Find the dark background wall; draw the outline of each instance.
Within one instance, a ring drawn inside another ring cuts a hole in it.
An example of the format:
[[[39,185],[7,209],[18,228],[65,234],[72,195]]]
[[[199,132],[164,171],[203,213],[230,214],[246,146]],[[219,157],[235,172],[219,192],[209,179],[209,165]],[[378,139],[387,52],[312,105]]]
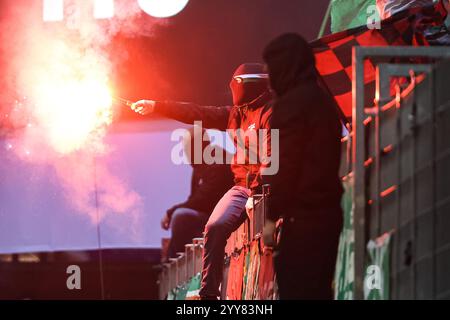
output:
[[[100,268],[99,251],[81,251],[25,254],[5,255],[0,255],[0,299],[30,300],[57,299],[69,300],[76,299],[152,299],[158,299],[158,271],[155,267],[160,262],[160,253],[158,249],[111,249],[102,251],[102,264]],[[69,290],[66,286],[66,281],[70,275],[66,272],[69,265],[77,265],[80,269],[81,289]]]
[[[181,13],[168,19],[168,23],[155,26],[150,36],[130,35],[118,34],[110,44],[107,50],[111,59],[114,63],[114,90],[122,96],[131,99],[147,98],[192,101],[204,104],[228,104],[232,101],[228,86],[231,75],[236,67],[243,62],[260,62],[262,49],[274,37],[285,32],[298,32],[310,40],[317,37],[329,0],[191,0]],[[40,20],[42,0],[1,0],[0,5],[0,21],[7,19],[14,21],[19,18],[13,16],[22,10],[23,16],[33,9],[32,15]],[[19,29],[27,26],[26,21],[8,30],[0,30],[3,34],[0,46],[0,64],[7,65],[11,58],[11,44]],[[139,18],[143,25],[150,22],[153,18],[143,13]],[[56,28],[62,25],[57,23],[47,23],[47,28]],[[125,113],[125,118],[132,117],[132,113]],[[20,10],[11,10],[12,6],[17,8],[23,6]],[[116,0],[116,3],[127,1],[135,0]],[[32,2],[39,4],[32,6],[27,5]],[[3,97],[7,95],[4,88]],[[13,91],[18,88],[7,88]]]
[[[261,53],[265,45],[273,38],[285,32],[299,32],[312,41],[317,36],[329,0],[306,1],[302,0],[192,0],[181,14],[172,18],[170,26],[157,27],[154,36],[117,41],[114,45],[114,51],[125,47],[129,54],[129,59],[118,70],[117,87],[123,91],[123,95],[133,98],[139,98],[143,96],[153,97],[157,99],[177,99],[212,104],[226,104],[231,102],[228,87],[231,74],[238,65],[244,62],[261,62]]]

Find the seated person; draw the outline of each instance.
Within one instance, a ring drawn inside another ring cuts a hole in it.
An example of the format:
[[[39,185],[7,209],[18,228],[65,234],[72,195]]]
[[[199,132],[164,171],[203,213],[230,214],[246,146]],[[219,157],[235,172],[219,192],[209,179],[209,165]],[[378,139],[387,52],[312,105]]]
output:
[[[194,130],[190,130],[184,142],[184,152],[190,163],[193,169],[191,184],[191,193],[187,200],[168,209],[161,222],[162,228],[166,230],[171,229],[171,238],[168,250],[168,257],[172,258],[177,256],[177,252],[184,252],[184,248],[185,244],[191,243],[193,238],[202,236],[205,225],[209,218],[216,204],[225,193],[230,189],[233,184],[233,177],[230,166],[225,164],[213,164],[209,165],[202,162],[201,164],[194,164],[190,161],[194,144],[194,140],[201,141],[199,137],[195,138]],[[209,141],[203,143],[203,150],[209,143]]]

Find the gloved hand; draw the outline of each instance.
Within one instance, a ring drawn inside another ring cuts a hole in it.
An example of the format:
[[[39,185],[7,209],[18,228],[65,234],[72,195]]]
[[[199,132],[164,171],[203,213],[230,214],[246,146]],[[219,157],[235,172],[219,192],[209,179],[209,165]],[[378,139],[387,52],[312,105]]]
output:
[[[253,197],[249,197],[246,203],[245,207],[247,215],[250,215],[252,213],[253,209]]]
[[[131,105],[131,109],[137,113],[141,114],[142,115],[146,115],[152,113],[153,113],[155,107],[156,101],[152,100],[141,100],[136,102]]]

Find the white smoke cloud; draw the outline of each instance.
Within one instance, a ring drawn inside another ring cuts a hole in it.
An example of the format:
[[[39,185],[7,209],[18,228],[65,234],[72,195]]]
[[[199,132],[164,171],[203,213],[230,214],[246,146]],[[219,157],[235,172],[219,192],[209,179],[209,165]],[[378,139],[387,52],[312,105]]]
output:
[[[148,36],[152,34],[156,25],[164,25],[168,22],[163,19],[142,18],[143,13],[135,1],[115,1],[115,18],[107,20],[94,20],[92,13],[92,1],[80,0],[65,1],[64,21],[43,23],[42,1],[11,1],[5,9],[0,25],[1,31],[2,54],[8,61],[3,80],[8,88],[13,89],[18,101],[11,103],[11,95],[5,95],[1,109],[0,134],[8,134],[13,136],[15,145],[10,145],[9,149],[21,160],[35,164],[52,166],[57,174],[61,186],[65,192],[67,201],[80,212],[88,215],[94,224],[109,214],[130,214],[136,226],[142,210],[142,198],[107,167],[103,159],[112,149],[103,141],[111,120],[111,114],[101,115],[106,118],[93,125],[74,138],[78,144],[69,145],[74,134],[72,127],[79,130],[77,121],[82,122],[92,115],[90,108],[85,108],[82,115],[83,98],[90,102],[91,96],[77,97],[79,104],[73,103],[73,97],[62,94],[57,84],[74,81],[98,81],[100,85],[107,84],[114,67],[110,58],[113,53],[107,51],[107,47],[117,34],[129,37],[140,35]],[[64,118],[53,118],[60,112],[67,112],[68,121],[64,128],[58,128],[56,122]],[[54,95],[42,88],[49,88],[49,84],[54,84]],[[121,58],[114,57],[114,62],[126,57],[126,52],[120,52]],[[81,91],[86,95],[90,95],[90,91]],[[68,105],[75,110],[69,110]],[[69,90],[68,95],[74,94]]]

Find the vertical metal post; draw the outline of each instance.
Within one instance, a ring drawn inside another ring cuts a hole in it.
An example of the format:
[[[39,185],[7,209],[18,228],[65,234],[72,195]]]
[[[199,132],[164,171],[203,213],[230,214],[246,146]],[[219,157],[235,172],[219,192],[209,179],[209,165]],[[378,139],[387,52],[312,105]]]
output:
[[[194,248],[194,245],[192,244],[186,244],[185,246],[186,266],[186,276],[188,280],[194,276],[195,274],[194,270],[195,270]]]
[[[401,203],[402,181],[402,167],[401,163],[402,151],[402,110],[399,108],[397,108],[396,131],[396,137],[397,159],[397,184],[399,187],[395,195],[397,204],[397,212],[395,220],[395,230],[396,234],[393,236],[399,238],[400,219],[401,211]],[[395,299],[398,298],[398,287],[399,261],[399,239],[395,239],[394,244],[394,253],[393,260],[395,280],[391,282],[392,289],[391,290],[391,297]],[[392,270],[391,273],[391,278],[393,278],[392,275]]]
[[[326,27],[331,14],[332,0],[330,0],[324,17],[319,31],[318,38],[320,38],[324,35],[325,29]]]
[[[364,106],[364,71],[363,56],[360,51],[361,47],[354,47],[352,53],[353,57],[352,61],[353,75],[352,83],[353,101],[352,115],[353,137],[352,141],[353,145],[353,150],[352,161],[354,173],[354,186],[353,190],[354,210],[355,252],[354,258],[355,278],[354,297],[359,300],[364,298],[364,290],[363,292],[365,253],[366,242],[365,225],[366,195],[365,194],[365,169],[364,165],[365,159],[365,130],[364,121],[365,117]]]
[[[174,289],[177,287],[178,283],[178,276],[177,259],[175,258],[171,258],[169,259],[170,263],[170,276],[169,274],[170,280],[170,290]]]
[[[195,265],[194,269],[194,273],[196,274],[200,272],[202,272],[202,263],[203,243],[203,238],[195,238],[193,239],[194,245],[194,265]]]
[[[450,50],[446,47],[425,47],[396,46],[392,47],[354,47],[352,54],[352,67],[353,71],[352,80],[353,107],[352,111],[353,137],[352,145],[353,149],[352,162],[354,172],[354,187],[353,192],[354,214],[355,248],[354,264],[355,272],[355,285],[354,287],[355,299],[364,299],[364,289],[365,255],[367,239],[366,236],[366,210],[367,206],[366,191],[365,170],[364,163],[366,159],[365,140],[365,129],[364,122],[366,115],[364,101],[364,59],[371,57],[387,58],[400,57],[425,57],[442,59],[450,56]],[[436,178],[436,164],[433,162],[433,191],[435,191]],[[436,152],[436,133],[433,131],[433,152]],[[433,211],[433,224],[435,229],[436,220],[435,215],[436,207],[434,204]],[[433,279],[433,287],[434,297],[436,294],[436,278]],[[435,121],[435,115],[433,114],[433,121]],[[433,268],[436,268],[435,260]],[[437,240],[433,238],[434,243]]]
[[[161,284],[163,288],[162,295],[161,299],[165,299],[168,295],[169,291],[171,290],[170,285],[170,264],[166,263],[164,263],[163,266],[163,280],[162,284]]]
[[[381,199],[380,195],[381,191],[381,154],[382,156],[381,147],[381,141],[380,119],[381,115],[379,99],[376,99],[375,106],[375,148],[373,158],[374,156],[374,170],[375,190],[374,194],[373,205],[372,203],[374,209],[371,213],[375,212],[376,229],[376,236],[379,236],[381,233],[381,205],[380,201]],[[371,157],[370,153],[368,156]],[[377,85],[378,88],[378,82]]]
[[[431,119],[432,149],[432,263],[433,267],[432,288],[433,299],[437,299],[438,294],[437,289],[437,276],[438,272],[437,255],[437,227],[436,225],[438,221],[437,217],[437,165],[436,165],[438,153],[437,150],[437,119],[436,115],[437,111],[436,103],[437,97],[437,91],[435,86],[436,82],[436,72],[432,71],[429,78],[430,88]]]

